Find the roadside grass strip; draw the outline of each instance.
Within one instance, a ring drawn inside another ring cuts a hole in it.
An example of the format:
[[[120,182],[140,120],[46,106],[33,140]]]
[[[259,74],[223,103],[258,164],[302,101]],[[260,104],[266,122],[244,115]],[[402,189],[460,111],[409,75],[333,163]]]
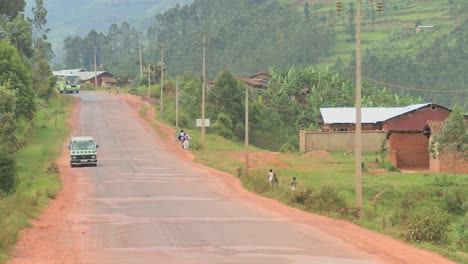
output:
[[[4,263],[8,260],[8,255],[18,239],[20,230],[31,226],[29,219],[38,217],[41,211],[47,206],[49,199],[54,199],[61,188],[61,181],[54,161],[59,157],[63,147],[63,143],[68,134],[69,130],[67,121],[72,111],[74,98],[70,96],[62,95],[58,95],[46,103],[42,103],[37,112],[32,124],[28,130],[19,128],[18,130],[26,133],[25,139],[27,144],[24,148],[20,150],[16,157],[19,182],[15,192],[7,196],[0,196],[0,263]],[[25,135],[18,135],[20,138]]]

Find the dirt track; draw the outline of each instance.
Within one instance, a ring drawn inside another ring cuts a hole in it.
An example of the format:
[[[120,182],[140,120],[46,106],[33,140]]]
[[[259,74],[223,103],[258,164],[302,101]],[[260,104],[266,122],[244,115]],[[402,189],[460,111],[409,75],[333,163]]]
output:
[[[256,196],[244,190],[236,179],[223,173],[192,163],[190,154],[181,150],[173,138],[159,138],[137,114],[138,101],[129,96],[117,96],[98,93],[81,93],[79,106],[71,119],[75,135],[93,135],[99,143],[99,166],[95,168],[68,168],[66,151],[59,161],[65,188],[34,224],[34,228],[25,231],[14,253],[14,258],[9,263],[224,263],[446,263],[453,263],[435,254],[424,251],[348,223],[306,213],[285,206],[277,202]],[[163,127],[170,135],[176,135],[171,128]]]

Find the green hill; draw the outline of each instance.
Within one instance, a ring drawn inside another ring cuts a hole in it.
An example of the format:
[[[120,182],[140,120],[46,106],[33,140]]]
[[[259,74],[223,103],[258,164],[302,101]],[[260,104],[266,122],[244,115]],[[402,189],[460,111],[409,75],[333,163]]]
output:
[[[48,11],[48,26],[51,30],[49,37],[57,56],[61,59],[62,55],[61,47],[63,46],[63,41],[67,36],[87,34],[91,30],[106,31],[111,24],[126,21],[136,28],[143,31],[151,22],[157,14],[165,11],[179,4],[186,4],[193,0],[76,0],[72,1],[54,0],[45,0],[45,4]],[[30,11],[34,4],[34,0],[27,0],[27,6],[26,10]]]

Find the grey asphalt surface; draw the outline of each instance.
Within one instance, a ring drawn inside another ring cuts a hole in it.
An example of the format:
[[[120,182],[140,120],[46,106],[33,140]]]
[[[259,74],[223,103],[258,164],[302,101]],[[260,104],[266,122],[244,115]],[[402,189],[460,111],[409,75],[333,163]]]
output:
[[[125,103],[117,99],[115,95],[82,92],[78,95],[81,103],[79,131],[81,136],[94,136],[99,146],[98,167],[80,167],[72,170],[83,170],[85,177],[81,180],[87,188],[79,194],[78,210],[73,213],[74,229],[84,228],[82,239],[74,242],[83,263],[265,263],[272,264],[295,263],[320,264],[335,263],[345,264],[378,263],[373,258],[360,251],[353,246],[329,235],[318,227],[306,225],[279,213],[266,210],[242,198],[213,175],[187,161],[183,161],[157,141],[136,117],[136,113]]]

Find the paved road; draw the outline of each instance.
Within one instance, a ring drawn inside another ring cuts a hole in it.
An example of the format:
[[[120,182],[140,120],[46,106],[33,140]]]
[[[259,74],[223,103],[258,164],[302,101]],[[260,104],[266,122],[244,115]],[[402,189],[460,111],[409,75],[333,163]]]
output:
[[[100,144],[98,168],[73,168],[85,172],[85,177],[80,180],[86,183],[74,216],[74,229],[86,228],[78,246],[83,263],[242,263],[271,264],[294,263],[320,264],[333,263],[353,264],[362,263],[378,263],[364,253],[317,228],[303,224],[278,213],[266,210],[238,196],[227,186],[213,175],[186,161],[182,161],[162,146],[138,120],[128,105],[107,94],[81,93],[80,134],[94,136]]]

